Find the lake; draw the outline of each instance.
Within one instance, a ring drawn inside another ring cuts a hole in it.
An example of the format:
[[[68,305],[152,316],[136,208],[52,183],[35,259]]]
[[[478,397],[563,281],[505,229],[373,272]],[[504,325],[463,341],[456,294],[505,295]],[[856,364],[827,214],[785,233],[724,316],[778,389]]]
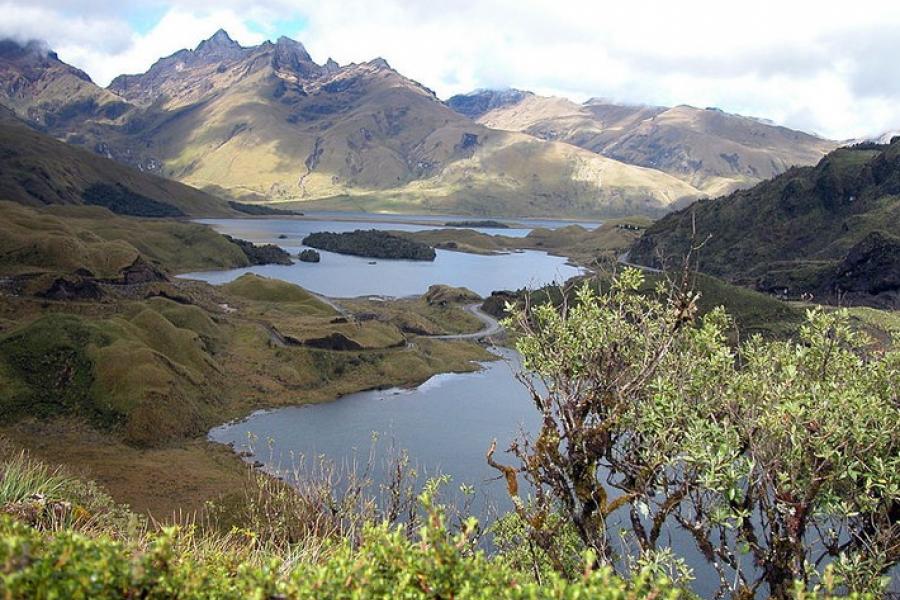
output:
[[[372,447],[373,433],[379,438],[376,448],[379,453],[391,445],[407,450],[413,463],[429,474],[451,475],[454,489],[463,483],[477,486],[481,511],[487,499],[505,510],[510,507],[504,484],[496,479],[497,473],[485,463],[485,454],[492,439],[498,439],[498,449],[503,450],[521,429],[532,430],[539,425],[538,415],[525,388],[513,375],[520,366],[518,354],[511,350],[494,348],[501,360],[484,363],[480,372],[436,375],[417,387],[367,391],[349,395],[333,402],[256,412],[245,420],[224,425],[212,430],[209,435],[211,440],[234,445],[237,450],[249,449],[251,435],[256,438],[255,457],[273,471],[289,471],[297,457],[325,456],[339,464],[350,464],[355,457],[365,462]]]
[[[227,283],[246,273],[252,273],[293,283],[325,296],[340,298],[367,296],[401,297],[422,294],[434,283],[466,287],[485,297],[495,290],[533,288],[556,282],[562,282],[583,272],[580,268],[567,264],[566,259],[537,251],[527,251],[496,255],[478,255],[438,249],[435,261],[422,261],[373,259],[320,251],[321,263],[296,262],[292,265],[265,265],[216,271],[185,273],[181,277],[202,280],[212,284]],[[269,243],[279,245],[294,256],[304,247],[301,242],[306,235],[319,231],[352,231],[356,229],[398,229],[416,231],[432,227],[426,224],[404,224],[377,222],[313,221],[293,219],[218,219],[200,221],[223,233],[259,244]]]

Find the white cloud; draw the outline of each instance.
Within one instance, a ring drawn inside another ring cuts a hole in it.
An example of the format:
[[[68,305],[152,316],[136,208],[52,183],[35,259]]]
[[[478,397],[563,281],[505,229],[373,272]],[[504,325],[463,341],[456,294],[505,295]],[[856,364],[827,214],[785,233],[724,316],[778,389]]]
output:
[[[436,90],[442,98],[478,87],[513,86],[582,100],[594,96],[651,104],[712,106],[761,117],[837,138],[860,137],[900,126],[900,3],[890,0],[857,0],[849,10],[847,3],[773,0],[739,3],[708,0],[623,2],[604,0],[457,0],[453,2],[414,0],[200,0],[152,0],[150,4],[164,8],[164,18],[145,34],[132,33],[120,2],[109,0],[35,0],[0,4],[0,33],[28,34],[48,40],[62,58],[86,70],[101,84],[120,72],[143,71],[157,58],[196,44],[221,26],[242,44],[257,43],[282,21],[302,16],[307,23],[302,31],[279,31],[300,39],[319,62],[331,56],[343,63],[382,56],[403,73]]]

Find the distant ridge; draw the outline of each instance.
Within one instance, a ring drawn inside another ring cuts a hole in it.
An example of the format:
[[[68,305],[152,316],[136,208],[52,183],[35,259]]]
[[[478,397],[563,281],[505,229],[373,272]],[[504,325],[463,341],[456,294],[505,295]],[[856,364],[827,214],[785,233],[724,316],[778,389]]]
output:
[[[470,94],[455,96],[448,101],[449,106],[489,127],[527,133],[543,139],[565,142],[626,163],[661,170],[688,183],[707,195],[714,196],[745,187],[782,173],[791,166],[813,164],[839,144],[815,136],[777,126],[768,120],[731,114],[714,107],[701,109],[685,105],[670,107],[622,104],[595,97],[582,104],[558,97],[545,97],[519,90],[479,90]]]

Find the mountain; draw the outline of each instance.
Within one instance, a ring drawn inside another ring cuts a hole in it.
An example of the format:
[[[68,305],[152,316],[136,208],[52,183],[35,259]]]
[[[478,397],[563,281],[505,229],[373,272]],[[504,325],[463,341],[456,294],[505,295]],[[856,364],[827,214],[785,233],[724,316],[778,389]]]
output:
[[[814,164],[827,152],[835,148],[836,143],[755,119],[727,113],[714,108],[700,109],[688,106],[665,107],[621,105],[598,99],[579,104],[563,98],[541,96],[518,90],[493,91],[481,90],[466,95],[455,96],[448,101],[449,106],[491,128],[523,132],[547,140],[562,141],[626,163],[659,170],[683,180],[708,195],[722,194],[778,175],[791,166]]]
[[[234,214],[222,200],[178,182],[141,172],[83,149],[62,142],[32,129],[6,109],[0,106],[0,199],[36,207],[57,204],[90,204],[104,206],[117,213],[135,216],[222,216]]]
[[[772,180],[716,200],[703,200],[661,219],[646,231],[630,252],[631,261],[656,267],[684,256],[692,242],[703,244],[699,251],[701,270],[724,279],[790,297],[812,294],[819,299],[900,308],[900,137],[887,146],[871,143],[836,149],[812,167],[793,168]]]
[[[45,44],[35,41],[22,45],[9,40],[0,40],[0,98],[3,104],[24,119],[40,127],[61,130],[82,127],[84,121],[112,122],[130,107],[115,95],[97,86],[86,73],[59,60],[58,56],[47,48]]]
[[[701,196],[693,186],[661,171],[629,165],[565,143],[549,142],[524,133],[493,130],[453,111],[424,86],[401,75],[381,58],[358,64],[315,63],[300,43],[286,38],[242,48],[222,30],[192,50],[183,50],[160,60],[144,74],[118,76],[105,91],[51,55],[5,47],[0,64],[5,79],[24,71],[41,84],[19,85],[15,98],[5,86],[0,102],[50,134],[141,169],[230,197],[255,201],[308,203],[315,207],[327,207],[520,215],[581,215],[664,214],[671,205]],[[72,106],[64,103],[58,90],[77,78],[84,101]],[[76,116],[62,120],[58,112]]]
[[[472,93],[452,96],[446,103],[451,109],[472,119],[477,119],[486,113],[492,110],[519,103],[532,93],[515,89],[494,90],[488,89],[479,89]]]

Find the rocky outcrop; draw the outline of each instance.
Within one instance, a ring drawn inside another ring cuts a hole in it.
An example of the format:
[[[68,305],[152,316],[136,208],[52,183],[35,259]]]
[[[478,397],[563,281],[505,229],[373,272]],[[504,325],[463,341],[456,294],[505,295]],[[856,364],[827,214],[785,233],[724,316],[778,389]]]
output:
[[[455,95],[447,100],[447,105],[457,112],[470,118],[475,119],[494,109],[517,104],[531,93],[515,89],[497,90],[482,89],[467,94]]]
[[[147,261],[142,256],[138,256],[132,264],[120,271],[120,279],[117,283],[130,285],[166,281],[167,277],[161,270]]]
[[[855,302],[895,309],[900,308],[900,239],[879,231],[873,231],[852,248],[826,284],[826,291],[838,296],[848,295]]]
[[[76,275],[53,277],[46,288],[35,293],[36,296],[49,299],[63,301],[84,300],[99,301],[104,295],[102,289],[92,277],[84,277]]]
[[[362,350],[363,346],[357,342],[338,332],[335,332],[320,338],[313,338],[302,341],[304,345],[315,348],[320,349],[338,351],[347,351]]]

